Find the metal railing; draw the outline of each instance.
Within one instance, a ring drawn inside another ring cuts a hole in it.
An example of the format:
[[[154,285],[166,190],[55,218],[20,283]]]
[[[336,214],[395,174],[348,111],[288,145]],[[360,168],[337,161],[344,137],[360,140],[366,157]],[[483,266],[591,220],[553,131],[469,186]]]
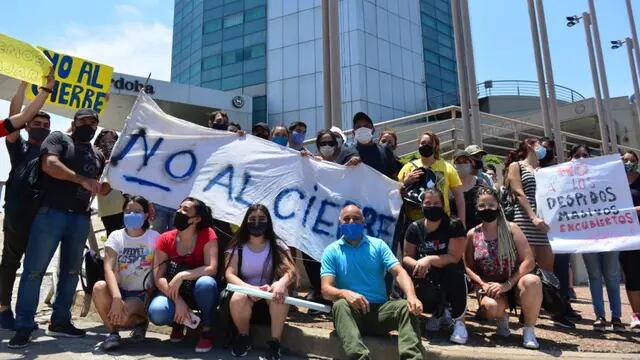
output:
[[[476,85],[479,97],[498,96],[506,96],[510,95],[517,96],[526,96],[539,97],[538,81],[516,80],[489,80]],[[576,91],[567,87],[555,84],[555,87],[557,100],[562,102],[571,103],[586,99],[583,95]]]
[[[398,137],[396,155],[403,156],[417,151],[418,137],[424,132],[428,130],[437,134],[441,143],[441,152],[446,159],[457,149],[463,149],[466,145],[463,139],[463,127],[460,106],[450,106],[407,116],[374,124],[379,134],[385,127],[394,129]],[[478,144],[489,153],[502,157],[506,156],[509,151],[516,149],[521,141],[528,137],[541,137],[544,133],[544,127],[538,124],[487,113],[481,113],[482,144]],[[585,144],[594,149],[602,149],[602,140],[573,133],[561,131],[563,148],[567,151],[575,144]],[[305,141],[305,146],[315,151],[315,138]],[[640,150],[620,145],[621,149],[640,152]],[[353,130],[343,131],[348,138],[352,138]]]

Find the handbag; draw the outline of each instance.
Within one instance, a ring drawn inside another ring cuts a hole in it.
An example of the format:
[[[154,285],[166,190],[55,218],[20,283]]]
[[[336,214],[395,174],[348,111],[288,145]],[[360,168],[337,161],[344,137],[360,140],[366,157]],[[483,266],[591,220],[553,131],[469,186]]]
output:
[[[560,291],[560,284],[558,278],[552,272],[542,269],[537,264],[532,273],[540,278],[542,285],[543,298],[542,303],[542,307],[547,311],[553,315],[558,315],[565,314],[567,309],[567,302],[561,294]]]
[[[430,168],[418,167],[412,160],[411,165],[414,166],[415,170],[423,170],[424,174],[414,183],[410,185],[405,188],[405,193],[403,197],[404,202],[408,205],[417,208],[421,208],[422,204],[422,197],[425,191],[428,189],[434,188],[436,185],[436,175]]]
[[[84,274],[80,276],[81,283],[84,293],[91,295],[94,286],[98,281],[105,280],[104,269],[104,260],[100,256],[89,249],[86,250],[84,257],[84,265],[85,269]]]
[[[180,287],[179,292],[180,297],[183,299],[192,310],[196,310],[199,308],[193,296],[193,290],[195,286],[196,280],[183,280]],[[178,273],[192,269],[184,263],[177,263],[172,259],[167,260],[167,267],[165,275],[167,282],[171,282],[171,281]]]
[[[508,221],[512,221],[515,219],[515,215],[516,207],[519,206],[518,201],[516,197],[511,190],[510,184],[503,188],[500,193],[500,203],[503,210],[505,216]],[[522,176],[522,166],[518,163],[519,168],[520,176]]]

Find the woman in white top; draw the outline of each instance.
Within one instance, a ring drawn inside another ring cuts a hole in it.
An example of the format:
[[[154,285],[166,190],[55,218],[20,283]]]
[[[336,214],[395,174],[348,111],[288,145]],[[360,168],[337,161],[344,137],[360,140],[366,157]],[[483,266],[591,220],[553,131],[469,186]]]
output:
[[[93,288],[92,297],[97,311],[101,317],[110,334],[102,344],[104,350],[114,349],[120,345],[119,328],[124,327],[133,327],[132,337],[133,341],[140,341],[144,339],[148,324],[146,308],[147,290],[151,288],[153,277],[147,275],[152,271],[155,242],[159,235],[155,230],[149,230],[149,215],[150,203],[144,198],[137,195],[126,200],[123,215],[124,229],[114,231],[108,238],[105,248],[104,268],[105,280],[97,282]]]
[[[272,340],[267,342],[268,348],[267,359],[274,360],[280,358],[280,342],[289,306],[283,303],[285,298],[295,286],[297,282],[297,276],[293,260],[289,250],[285,244],[278,238],[273,229],[273,223],[268,210],[264,205],[254,204],[248,209],[241,225],[227,251],[226,261],[227,265],[225,276],[228,283],[243,286],[250,287],[273,293],[273,300],[265,302],[264,300],[236,292],[232,296],[230,302],[230,313],[239,335],[232,348],[232,355],[239,357],[246,355],[251,348],[249,336],[250,323],[253,312],[258,310],[253,305],[268,307],[268,312],[271,318],[271,330]],[[242,258],[239,266],[240,251]]]

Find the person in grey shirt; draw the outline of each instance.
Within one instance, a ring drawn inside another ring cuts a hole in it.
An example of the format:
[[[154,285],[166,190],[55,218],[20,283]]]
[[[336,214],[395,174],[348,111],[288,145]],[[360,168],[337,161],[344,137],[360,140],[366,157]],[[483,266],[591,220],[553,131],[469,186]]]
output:
[[[470,154],[473,161],[474,161],[474,165],[472,173],[474,175],[481,181],[482,185],[492,188],[495,186],[492,180],[488,175],[484,173],[484,164],[482,158],[488,153],[479,146],[477,145],[470,145],[465,148],[466,152]]]

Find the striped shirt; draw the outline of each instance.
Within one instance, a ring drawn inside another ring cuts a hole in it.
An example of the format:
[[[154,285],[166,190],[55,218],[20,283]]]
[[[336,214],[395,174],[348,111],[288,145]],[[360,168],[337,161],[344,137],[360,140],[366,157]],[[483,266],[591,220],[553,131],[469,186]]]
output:
[[[530,245],[548,245],[549,243],[547,235],[538,229],[533,223],[523,208],[518,203],[515,210],[514,222],[520,227],[527,239]],[[537,207],[535,195],[536,191],[536,181],[533,173],[529,169],[518,162],[520,169],[522,188],[534,213],[537,213]]]

